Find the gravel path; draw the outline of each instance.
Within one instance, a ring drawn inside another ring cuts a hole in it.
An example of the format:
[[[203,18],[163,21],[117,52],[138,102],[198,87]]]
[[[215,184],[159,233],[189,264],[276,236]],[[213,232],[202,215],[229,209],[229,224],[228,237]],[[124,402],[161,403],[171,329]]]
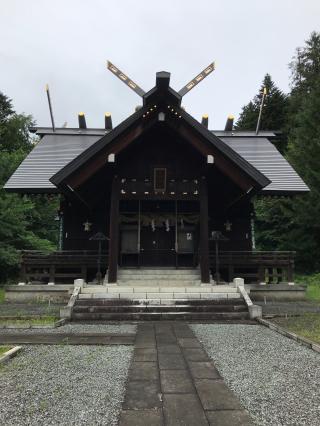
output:
[[[127,374],[134,347],[119,346],[115,347],[97,346],[26,346],[20,354],[6,365],[0,368],[0,425],[11,426],[43,426],[52,425],[56,426],[87,425],[116,425],[124,394]]]
[[[63,326],[55,328],[35,329],[26,329],[16,328],[0,329],[0,334],[26,333],[35,334],[41,334],[45,333],[48,334],[53,333],[51,334],[72,333],[76,334],[79,333],[96,333],[119,334],[135,334],[137,326],[134,324],[124,324],[118,323],[120,324],[67,324]]]
[[[291,425],[300,426],[320,426],[320,420],[320,355],[305,347],[301,346],[295,342],[262,326],[234,325],[215,325],[190,325],[214,361],[225,381],[236,394],[255,420],[257,425],[270,426],[287,426]]]

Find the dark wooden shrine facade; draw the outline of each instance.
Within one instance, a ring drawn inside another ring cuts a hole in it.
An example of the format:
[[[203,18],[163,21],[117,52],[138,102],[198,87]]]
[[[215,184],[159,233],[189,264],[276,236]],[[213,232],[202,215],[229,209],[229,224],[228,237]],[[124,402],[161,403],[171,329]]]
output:
[[[143,96],[143,107],[115,128],[101,135],[95,143],[83,150],[48,179],[48,184],[63,195],[60,212],[61,222],[61,250],[51,255],[42,255],[38,253],[24,253],[24,271],[28,275],[27,266],[34,265],[45,266],[49,281],[60,275],[63,266],[78,268],[77,274],[89,279],[88,270],[93,268],[98,242],[90,238],[99,231],[108,238],[103,244],[103,272],[107,272],[110,284],[116,282],[118,266],[139,267],[143,266],[200,267],[202,282],[208,283],[214,268],[214,242],[210,240],[213,231],[220,231],[226,239],[220,243],[222,278],[229,280],[236,276],[255,276],[255,280],[263,280],[267,272],[287,281],[292,281],[293,258],[291,253],[253,253],[252,217],[253,213],[252,198],[272,182],[269,178],[221,139],[181,108],[181,96],[169,86],[169,73],[158,73],[155,87]],[[58,136],[53,149],[59,146]],[[29,278],[38,274],[34,271]]]
[[[103,232],[109,239],[109,243],[104,244],[109,251],[109,282],[116,281],[117,266],[195,266],[200,262],[203,282],[209,282],[209,252],[211,231],[220,230],[227,236],[228,241],[223,243],[222,249],[227,250],[247,251],[252,249],[250,220],[252,209],[245,182],[241,182],[245,189],[217,168],[214,163],[208,163],[208,158],[175,131],[169,128],[162,122],[158,122],[117,155],[114,163],[107,162],[96,172],[82,183],[82,172],[78,175],[79,185],[75,186],[77,179],[75,175],[72,181],[74,196],[72,200],[68,197],[62,206],[64,225],[63,250],[96,250],[96,242],[89,240],[90,235],[98,231]],[[84,229],[87,222],[91,224],[89,232]]]

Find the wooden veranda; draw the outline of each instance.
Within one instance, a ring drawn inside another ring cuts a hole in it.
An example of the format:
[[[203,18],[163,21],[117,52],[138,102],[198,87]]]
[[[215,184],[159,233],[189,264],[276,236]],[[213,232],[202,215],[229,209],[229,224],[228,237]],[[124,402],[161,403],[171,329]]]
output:
[[[88,282],[94,280],[98,269],[99,257],[98,251],[88,250],[75,250],[57,251],[49,253],[45,253],[40,251],[31,251],[27,250],[21,252],[21,274],[20,281],[27,283],[40,283],[45,284],[49,282],[58,284],[67,283],[72,283],[74,279],[81,278]],[[287,283],[293,281],[294,265],[294,258],[295,252],[285,251],[223,251],[219,253],[219,270],[222,281],[230,282],[236,277],[243,277],[246,283],[259,283],[264,282],[268,284]],[[213,277],[216,272],[216,252],[211,250],[209,254],[210,270]],[[108,253],[104,250],[101,255],[101,266],[102,274],[106,274],[108,262]],[[140,267],[138,263],[133,267]],[[176,268],[181,267],[177,263]]]

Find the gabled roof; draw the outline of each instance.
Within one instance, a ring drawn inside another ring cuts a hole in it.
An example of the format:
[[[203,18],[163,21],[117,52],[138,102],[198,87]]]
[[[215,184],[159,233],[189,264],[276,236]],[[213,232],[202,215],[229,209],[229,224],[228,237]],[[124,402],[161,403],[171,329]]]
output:
[[[115,148],[114,153],[131,143],[135,138],[156,122],[160,111],[166,114],[166,123],[178,132],[205,155],[214,152],[217,156],[216,166],[222,168],[226,174],[230,173],[230,166],[236,171],[233,180],[241,177],[245,182],[245,186],[252,185],[255,189],[280,193],[307,191],[307,187],[289,164],[274,147],[266,137],[272,137],[272,133],[260,132],[258,136],[248,132],[236,132],[210,131],[181,108],[181,95],[169,86],[170,74],[165,72],[157,73],[156,86],[148,92],[143,95],[143,107],[130,116],[116,127],[109,131],[102,129],[55,129],[42,128],[32,129],[43,138],[21,164],[5,185],[6,190],[20,192],[56,192],[60,184],[92,160],[99,158],[99,154]],[[121,138],[127,139],[125,143],[120,146]],[[174,121],[174,117],[179,119]]]
[[[269,179],[214,134],[207,129],[190,115],[178,106],[175,109],[181,119],[179,124],[184,123],[188,124],[193,132],[195,132],[209,145],[217,150],[226,158],[234,164],[234,167],[238,168],[251,179],[256,183],[255,186],[260,189],[264,187],[270,183]],[[135,113],[95,143],[93,144],[50,178],[51,182],[58,186],[76,171],[82,167],[101,151],[110,144],[114,142],[116,144],[117,138],[129,129],[139,125],[150,110],[150,107],[144,107]],[[154,103],[157,100],[153,98]]]
[[[51,128],[39,128],[35,132],[43,137],[25,160],[20,165],[5,185],[5,190],[16,192],[58,192],[56,186],[50,182],[50,178],[96,142],[106,133],[105,129],[87,129],[83,130],[62,128],[53,133]],[[272,182],[263,189],[263,193],[284,194],[308,191],[308,188],[303,181],[287,161],[267,138],[275,135],[271,132],[260,131],[258,136],[253,132],[234,131],[231,133],[216,129],[213,133],[218,136],[235,151],[266,176]]]

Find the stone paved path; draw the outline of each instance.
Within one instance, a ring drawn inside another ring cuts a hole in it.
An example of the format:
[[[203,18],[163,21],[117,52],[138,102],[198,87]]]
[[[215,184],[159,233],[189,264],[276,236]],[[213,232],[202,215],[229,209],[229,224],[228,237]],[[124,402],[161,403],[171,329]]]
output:
[[[125,399],[122,408],[119,426],[202,426],[206,425],[225,426],[248,426],[252,424],[247,412],[243,409],[235,395],[228,388],[192,331],[186,323],[180,322],[144,323],[138,326],[133,360],[129,372]]]

